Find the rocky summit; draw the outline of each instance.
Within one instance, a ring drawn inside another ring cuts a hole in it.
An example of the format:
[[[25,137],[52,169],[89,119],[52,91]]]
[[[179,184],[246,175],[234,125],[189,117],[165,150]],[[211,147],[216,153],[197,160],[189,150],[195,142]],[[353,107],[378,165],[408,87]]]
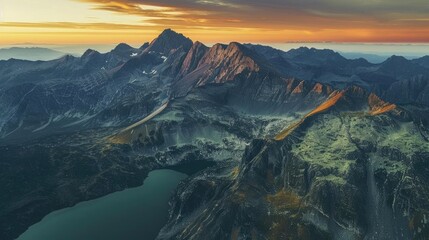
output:
[[[151,42],[135,48],[123,43],[105,54],[89,49],[81,57],[67,56],[51,61],[29,61],[12,59],[0,61],[0,213],[0,239],[14,239],[51,212],[128,188],[139,186],[151,170],[210,162],[203,170],[192,174],[179,184],[170,201],[169,219],[159,233],[157,239],[405,239],[429,239],[429,78],[428,57],[412,60],[394,56],[379,64],[373,64],[363,59],[350,60],[331,50],[301,48],[286,52],[266,46],[239,43],[215,44],[209,47],[168,29]]]

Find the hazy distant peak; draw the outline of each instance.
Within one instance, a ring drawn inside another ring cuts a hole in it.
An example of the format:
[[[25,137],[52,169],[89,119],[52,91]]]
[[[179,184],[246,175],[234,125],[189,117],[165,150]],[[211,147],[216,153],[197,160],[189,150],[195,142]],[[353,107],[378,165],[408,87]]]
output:
[[[101,54],[97,51],[92,49],[87,49],[89,50],[86,50],[82,56],[82,58],[86,58],[91,56]]]
[[[12,48],[8,48],[0,49],[0,60],[16,59],[29,60],[35,61],[36,60],[45,60],[43,61],[57,59],[65,55],[65,53],[47,48],[35,47],[10,47]]]
[[[393,63],[393,61],[397,62],[401,62],[408,61],[405,57],[401,56],[393,55],[387,59],[386,62],[392,61]]]
[[[405,57],[394,55],[393,55],[387,59],[382,63],[381,62],[381,67],[387,70],[393,70],[399,67],[404,67],[407,65],[412,65],[411,61],[407,60]]]
[[[121,43],[119,44],[115,47],[113,51],[127,51],[133,49],[131,46],[125,43]]]

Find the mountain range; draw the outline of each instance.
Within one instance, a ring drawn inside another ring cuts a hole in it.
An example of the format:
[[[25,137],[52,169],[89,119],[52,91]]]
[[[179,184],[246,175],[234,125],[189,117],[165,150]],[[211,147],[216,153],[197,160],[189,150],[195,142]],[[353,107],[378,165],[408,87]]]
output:
[[[48,48],[34,47],[13,47],[9,48],[4,48],[0,49],[0,60],[19,59],[31,60],[33,61],[42,60],[46,61],[56,59],[64,56],[66,53],[59,51],[53,50]]]
[[[429,234],[429,189],[426,183],[429,179],[429,57],[409,60],[396,55],[379,64],[373,64],[363,59],[350,60],[331,50],[300,48],[286,52],[266,46],[239,43],[217,44],[209,47],[168,29],[151,42],[135,48],[123,43],[105,54],[89,49],[81,57],[67,56],[51,61],[29,61],[12,59],[0,62],[0,129],[0,184],[0,230],[3,239],[14,239],[49,212],[129,187],[138,186],[150,170],[198,161],[209,161],[215,164],[181,183],[171,201],[170,218],[156,239],[425,239]]]

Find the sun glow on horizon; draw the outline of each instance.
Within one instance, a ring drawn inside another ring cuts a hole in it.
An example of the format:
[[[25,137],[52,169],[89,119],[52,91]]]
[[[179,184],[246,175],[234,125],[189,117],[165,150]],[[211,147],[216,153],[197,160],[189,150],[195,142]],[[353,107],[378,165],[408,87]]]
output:
[[[381,12],[383,17],[361,16],[343,6],[345,14],[332,13],[321,5],[319,10],[310,9],[309,7],[276,9],[268,4],[259,6],[244,3],[240,5],[226,1],[159,1],[119,0],[114,1],[100,0],[58,0],[53,3],[51,0],[16,0],[10,1],[0,0],[0,44],[14,44],[28,42],[43,44],[67,44],[90,43],[106,44],[122,42],[139,43],[151,40],[165,28],[171,28],[201,42],[227,42],[231,41],[250,42],[269,42],[273,43],[297,41],[334,42],[413,42],[420,43],[429,42],[429,19],[419,12],[398,14]],[[286,0],[285,5],[294,3],[294,1]]]

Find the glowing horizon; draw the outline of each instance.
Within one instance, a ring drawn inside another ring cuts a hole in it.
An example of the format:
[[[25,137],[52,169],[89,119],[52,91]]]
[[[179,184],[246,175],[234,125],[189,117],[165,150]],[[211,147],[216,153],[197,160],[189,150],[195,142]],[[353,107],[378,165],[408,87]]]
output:
[[[269,43],[290,42],[320,42],[411,43],[429,43],[429,4],[421,0],[412,0],[408,2],[397,0],[362,1],[354,0],[346,2],[339,0],[322,0],[316,3],[309,0],[269,0],[262,2],[254,0],[225,0],[221,1],[201,0],[183,0],[179,1],[165,0],[158,1],[146,0],[58,0],[54,3],[50,0],[16,0],[12,1],[0,0],[0,44],[19,44],[29,42],[36,44],[113,44],[121,42],[136,44],[150,41],[166,28],[171,28],[184,34],[194,40],[205,42],[228,42],[232,41]]]

